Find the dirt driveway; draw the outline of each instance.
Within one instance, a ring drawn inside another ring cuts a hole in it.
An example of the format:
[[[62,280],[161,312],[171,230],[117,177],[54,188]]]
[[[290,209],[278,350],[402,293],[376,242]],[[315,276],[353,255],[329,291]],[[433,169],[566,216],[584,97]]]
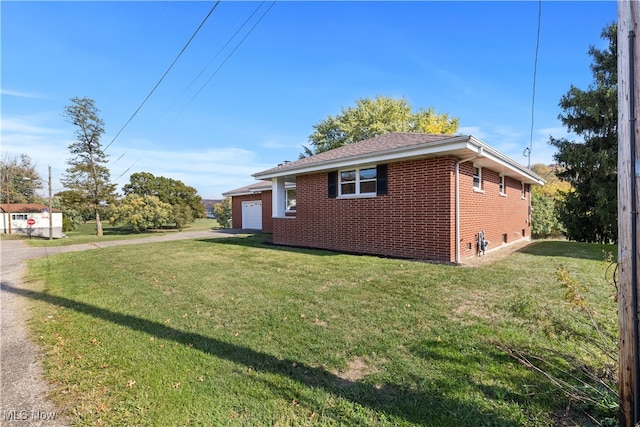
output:
[[[60,253],[98,249],[111,246],[201,238],[227,237],[237,233],[232,231],[202,231],[200,232],[183,232],[145,238],[48,248],[27,246],[23,240],[4,240],[0,242],[0,277],[1,281],[0,294],[0,425],[33,426],[50,426],[55,427],[67,425],[59,410],[46,398],[51,386],[43,378],[40,350],[28,334],[26,323],[30,315],[25,298],[9,289],[25,289],[22,279],[26,260],[54,255]]]

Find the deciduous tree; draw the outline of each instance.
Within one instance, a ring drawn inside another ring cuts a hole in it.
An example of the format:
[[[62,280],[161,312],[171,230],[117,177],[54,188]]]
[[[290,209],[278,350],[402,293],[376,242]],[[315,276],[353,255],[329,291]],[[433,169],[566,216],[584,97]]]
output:
[[[556,205],[562,197],[562,192],[567,192],[571,188],[568,182],[560,181],[556,174],[558,167],[554,165],[534,164],[531,169],[546,181],[544,186],[533,186],[532,193],[532,232],[535,237],[547,237],[553,235],[557,235],[564,233],[564,229],[558,218]]]
[[[135,232],[141,232],[148,229],[155,228],[159,228],[168,221],[171,215],[171,205],[160,201],[158,197],[148,195],[142,196],[135,194],[129,194],[109,207],[109,221],[113,224],[123,224],[129,227]]]
[[[67,160],[68,167],[62,181],[66,187],[79,193],[86,204],[90,206],[95,214],[96,228],[96,234],[102,237],[103,231],[100,216],[101,205],[107,204],[115,199],[115,184],[110,183],[110,172],[106,165],[107,157],[102,148],[100,139],[104,132],[104,122],[98,115],[99,111],[96,107],[93,98],[71,98],[71,104],[66,106],[64,110],[64,115],[76,128],[75,135],[77,140],[68,146],[72,157]]]
[[[203,217],[205,213],[205,208],[200,197],[195,188],[186,185],[181,181],[161,176],[157,177],[150,173],[146,172],[133,173],[130,177],[130,183],[123,185],[123,191],[125,195],[132,194],[136,194],[142,196],[156,196],[161,201],[172,205],[172,216],[169,222],[175,223],[177,228],[181,228],[188,223],[193,222],[195,219]]]
[[[335,116],[331,116],[313,126],[315,132],[309,137],[310,147],[303,146],[304,153],[299,154],[301,158],[319,153],[390,132],[416,132],[438,134],[454,134],[458,128],[458,118],[450,118],[448,114],[436,113],[433,108],[421,109],[414,113],[411,106],[406,99],[402,98],[397,99],[389,97],[379,96],[374,99],[366,98],[358,100],[355,107],[343,108],[341,114]]]
[[[213,210],[214,215],[216,219],[222,228],[231,228],[232,208],[232,202],[230,197],[227,197],[220,202],[215,204]]]
[[[1,177],[0,184],[0,203],[7,203],[7,199],[11,203],[33,203],[39,200],[35,190],[42,187],[42,182],[29,156],[24,153],[16,157],[4,155],[0,162],[0,173]]]

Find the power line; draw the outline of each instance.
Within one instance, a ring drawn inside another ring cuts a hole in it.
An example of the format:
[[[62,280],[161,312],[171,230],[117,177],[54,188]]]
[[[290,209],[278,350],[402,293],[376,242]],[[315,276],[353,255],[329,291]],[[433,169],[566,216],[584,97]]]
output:
[[[262,6],[264,5],[265,1],[264,1],[259,4],[246,20],[242,24],[228,40],[218,51],[209,62],[196,76],[189,84],[185,89],[185,92],[191,87],[204,72],[213,62],[224,50],[238,34],[247,24],[253,17]]]
[[[273,1],[272,3],[251,28],[248,32],[239,42],[236,46],[229,54],[213,73],[209,78],[200,88],[194,95],[190,101],[191,102],[197,97],[213,78],[220,70],[241,45],[257,26],[266,15],[271,9],[275,5],[276,1]]]
[[[170,71],[192,41],[200,30],[221,1],[222,0],[218,0],[211,9],[207,15],[200,24],[191,37],[187,42],[174,60],[153,88],[139,106],[130,117],[127,121],[117,133],[108,145],[104,148],[103,152],[107,150],[121,133],[133,119],[145,104]]]
[[[531,119],[530,140],[529,147],[525,151],[528,158],[528,168],[532,167],[531,166],[531,157],[533,141],[534,123],[535,101],[536,88],[537,66],[539,49],[540,39],[541,22],[542,4],[542,0],[539,0],[538,5],[538,12],[537,31],[536,46],[534,64],[533,81],[532,96],[531,115]]]

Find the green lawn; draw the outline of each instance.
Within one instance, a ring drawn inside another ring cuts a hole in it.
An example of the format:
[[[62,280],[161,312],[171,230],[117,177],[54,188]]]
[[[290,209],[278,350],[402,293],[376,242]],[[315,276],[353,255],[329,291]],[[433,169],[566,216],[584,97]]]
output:
[[[588,335],[594,333],[581,325],[579,312],[566,303],[555,271],[561,266],[590,291],[580,291],[603,328],[614,332],[618,325],[612,285],[606,282],[602,250],[615,253],[615,247],[545,240],[488,266],[470,268],[306,250],[287,249],[263,244],[259,236],[183,241],[117,247],[55,256],[30,262],[28,281],[33,308],[32,331],[44,350],[46,375],[54,387],[53,397],[74,425],[223,426],[375,425],[470,426],[522,426],[589,425],[590,417],[602,421],[613,412],[567,398],[543,375],[528,368],[506,352],[515,350],[555,364],[545,370],[565,380],[582,368],[604,369],[602,360],[592,355],[584,337],[577,339],[566,331],[576,326]]]
[[[115,240],[132,239],[147,237],[151,235],[161,235],[169,233],[177,233],[181,232],[180,230],[171,228],[152,230],[142,233],[135,233],[129,228],[114,226],[105,221],[103,224],[103,236],[100,237],[96,236],[96,229],[95,222],[89,222],[79,225],[77,229],[66,233],[67,238],[49,240],[45,238],[33,238],[29,239],[25,236],[19,235],[13,235],[11,238],[19,238],[26,241],[30,246],[42,247],[63,246]],[[198,219],[185,227],[182,231],[202,231],[221,228],[215,219],[204,219]],[[4,240],[9,237],[3,234],[0,234]]]

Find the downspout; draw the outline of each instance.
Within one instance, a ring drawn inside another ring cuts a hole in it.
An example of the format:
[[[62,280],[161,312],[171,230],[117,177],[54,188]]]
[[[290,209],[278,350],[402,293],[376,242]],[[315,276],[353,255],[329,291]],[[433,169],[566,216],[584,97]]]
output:
[[[483,156],[483,147],[479,145],[478,149],[478,153],[474,155],[460,160],[456,162],[455,169],[455,241],[455,252],[456,250],[455,259],[456,264],[461,262],[460,245],[460,197],[459,170],[460,164],[464,163],[469,161]]]

